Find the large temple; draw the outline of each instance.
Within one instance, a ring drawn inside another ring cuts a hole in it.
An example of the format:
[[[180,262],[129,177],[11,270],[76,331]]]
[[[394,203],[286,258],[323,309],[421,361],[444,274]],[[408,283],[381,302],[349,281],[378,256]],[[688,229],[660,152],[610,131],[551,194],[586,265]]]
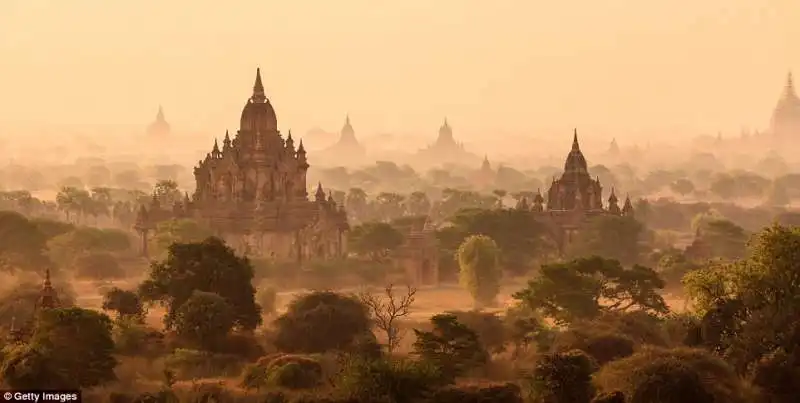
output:
[[[226,131],[221,147],[216,140],[210,153],[200,160],[194,170],[196,189],[193,196],[173,206],[160,206],[155,196],[149,209],[141,207],[136,228],[142,235],[143,251],[146,251],[147,233],[160,221],[178,217],[192,218],[207,226],[241,252],[286,260],[303,261],[316,258],[323,259],[344,255],[346,250],[345,232],[348,228],[346,213],[319,184],[312,200],[308,198],[307,172],[309,165],[302,139],[296,148],[290,130],[285,139],[278,130],[276,114],[264,90],[260,70],[257,70],[252,94],[246,102],[241,115],[239,129],[232,139]]]
[[[551,185],[545,196],[538,192],[534,197],[532,203],[525,199],[521,200],[518,208],[530,209],[538,213],[541,219],[551,230],[552,234],[561,249],[569,243],[572,235],[582,227],[586,220],[594,216],[605,215],[617,215],[632,216],[634,212],[630,198],[627,196],[621,209],[618,204],[618,199],[613,188],[610,193],[607,206],[603,206],[602,187],[598,178],[592,178],[589,173],[586,159],[581,151],[576,130],[573,137],[572,147],[566,158],[563,174],[558,178],[553,178]]]
[[[773,112],[770,124],[770,131],[775,140],[783,142],[794,142],[800,135],[800,100],[794,88],[792,74],[789,73],[781,96]]]

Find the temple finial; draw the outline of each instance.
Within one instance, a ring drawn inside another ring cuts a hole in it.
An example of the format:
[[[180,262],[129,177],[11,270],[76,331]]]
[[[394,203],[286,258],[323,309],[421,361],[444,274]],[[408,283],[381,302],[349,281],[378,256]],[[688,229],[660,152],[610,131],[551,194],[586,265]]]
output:
[[[580,150],[579,145],[577,134],[577,130],[575,127],[574,132],[574,134],[572,146],[572,150],[574,151],[578,151]]]
[[[254,85],[253,90],[253,95],[251,99],[255,102],[263,103],[266,99],[264,88],[260,72],[260,68],[257,68],[256,76]]]

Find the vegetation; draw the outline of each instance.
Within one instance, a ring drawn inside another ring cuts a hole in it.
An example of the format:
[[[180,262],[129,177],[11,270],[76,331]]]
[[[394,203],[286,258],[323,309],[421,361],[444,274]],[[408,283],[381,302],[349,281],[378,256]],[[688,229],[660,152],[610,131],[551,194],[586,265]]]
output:
[[[601,180],[637,195],[670,192],[671,198],[634,200],[635,215],[593,217],[565,246],[526,204],[535,199],[531,190],[550,178],[548,171],[499,170],[493,189],[466,189],[458,173],[434,172],[426,177],[386,162],[356,171],[318,171],[344,191],[332,191],[333,198],[346,204],[352,228],[348,235],[351,255],[339,260],[296,263],[243,257],[199,223],[186,219],[162,221],[150,234],[151,262],[139,256],[140,238],[131,228],[139,205],[169,205],[183,198],[178,179],[152,180],[141,168],[93,169],[61,179],[53,203],[23,191],[0,192],[0,273],[15,281],[0,287],[0,326],[6,341],[0,345],[0,386],[11,388],[80,388],[99,401],[232,401],[252,399],[274,402],[658,402],[795,402],[800,386],[799,272],[800,214],[785,209],[800,196],[800,175],[780,174],[773,179],[740,172],[661,171],[642,175],[629,166],[591,167],[603,176]],[[392,268],[397,254],[410,239],[409,227],[425,221],[437,240],[441,286],[395,287],[402,272]],[[49,268],[59,301],[57,308],[42,308],[40,300],[44,269]],[[399,193],[370,184],[388,176],[398,188],[424,187],[424,191]],[[467,292],[477,304],[472,310],[450,299]],[[154,304],[164,309],[163,326],[153,325]],[[758,201],[757,207],[743,207],[728,200]],[[361,287],[355,295],[339,289]]]

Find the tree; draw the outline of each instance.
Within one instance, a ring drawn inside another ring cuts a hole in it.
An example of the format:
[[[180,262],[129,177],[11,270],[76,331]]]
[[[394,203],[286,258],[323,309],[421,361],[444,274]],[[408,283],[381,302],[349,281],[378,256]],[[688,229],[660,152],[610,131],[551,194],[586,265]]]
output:
[[[173,204],[182,200],[182,196],[176,181],[167,179],[165,180],[159,180],[154,187],[154,195],[162,206],[171,207]]]
[[[232,308],[225,299],[214,293],[204,292],[195,290],[190,298],[179,307],[176,315],[174,327],[178,335],[207,350],[212,350],[220,345],[232,329],[235,323],[235,315]]]
[[[411,193],[406,201],[406,211],[409,215],[414,216],[419,216],[428,215],[431,208],[431,204],[430,200],[425,192],[420,191],[416,191]]]
[[[682,348],[668,349],[645,346],[629,357],[612,362],[602,367],[594,377],[595,384],[604,392],[621,391],[632,403],[661,402],[684,402],[688,403],[717,402],[745,403],[742,383],[730,366],[720,358],[704,350]]]
[[[196,221],[189,219],[175,219],[159,222],[156,226],[153,235],[150,239],[150,250],[157,256],[164,256],[168,251],[170,246],[175,243],[189,243],[200,242],[213,235],[211,230]]]
[[[783,207],[791,203],[791,198],[787,189],[782,183],[777,180],[775,180],[768,189],[766,193],[766,197],[765,204],[769,206]]]
[[[745,232],[743,228],[728,220],[722,219],[708,219],[699,221],[694,241],[686,250],[687,257],[696,261],[703,261],[716,258],[720,258],[728,260],[741,258],[745,253],[749,235]]]
[[[494,303],[500,287],[499,282],[502,276],[502,272],[498,265],[500,254],[496,243],[491,238],[481,235],[475,235],[466,239],[458,249],[457,258],[460,269],[460,282],[471,294],[476,304],[480,306],[490,306]]]
[[[388,223],[366,223],[353,228],[348,235],[348,245],[357,253],[368,256],[373,260],[377,261],[381,261],[387,258],[391,252],[401,246],[405,240],[403,234]]]
[[[606,215],[602,215],[590,219],[589,223],[576,236],[568,247],[568,255],[575,258],[595,255],[617,260],[626,265],[638,262],[642,251],[640,240],[644,227],[634,217]]]
[[[247,257],[240,257],[220,239],[212,237],[201,242],[189,243],[177,243],[170,246],[165,260],[151,263],[149,277],[140,285],[139,292],[145,302],[158,302],[168,309],[164,319],[165,326],[171,330],[174,326],[179,307],[192,297],[195,290],[218,294],[233,308],[235,318],[234,323],[236,327],[249,330],[257,327],[262,322],[260,308],[255,301],[255,290],[252,284],[253,268]]]
[[[569,262],[543,265],[537,277],[529,281],[526,288],[514,294],[513,297],[533,311],[538,312],[560,324],[567,324],[579,319],[593,319],[604,312],[625,312],[633,309],[660,314],[667,314],[668,307],[658,291],[664,288],[664,283],[655,271],[647,267],[636,265],[628,269],[623,268],[619,261],[596,257],[574,259]]]
[[[458,321],[455,315],[449,314],[440,314],[432,316],[430,321],[433,326],[432,331],[422,331],[415,328],[416,340],[413,345],[414,353],[424,360],[436,366],[444,377],[451,380],[458,376],[465,374],[469,370],[482,366],[488,361],[488,353],[484,348],[477,333]]]
[[[746,256],[742,259],[727,263],[715,264],[688,274],[684,280],[688,296],[693,307],[706,323],[702,336],[705,342],[712,341],[718,351],[722,351],[738,370],[743,371],[762,357],[779,348],[791,354],[798,352],[797,346],[800,341],[800,328],[796,319],[800,314],[800,262],[796,253],[800,248],[800,227],[783,227],[776,224],[763,230],[754,236]]]
[[[585,353],[579,350],[568,351],[570,352],[546,354],[538,359],[527,380],[530,385],[532,401],[536,403],[588,403],[594,394],[594,389],[591,382],[591,377],[597,365]]]
[[[49,251],[50,258],[64,266],[72,265],[78,257],[89,253],[118,252],[129,250],[131,246],[131,241],[128,234],[122,231],[111,229],[102,229],[91,227],[77,227],[72,231],[55,237],[49,240],[47,244]]]
[[[439,230],[437,234],[444,252],[455,255],[458,248],[469,236],[477,234],[488,236],[495,241],[500,251],[500,263],[505,270],[513,273],[520,274],[526,272],[532,265],[536,258],[547,252],[548,243],[545,238],[545,228],[538,219],[535,212],[516,209],[477,209],[463,210],[448,219],[452,225]]]
[[[49,260],[45,254],[46,246],[46,237],[35,223],[33,223],[19,213],[6,211],[1,211],[0,216],[0,269],[8,271],[19,269],[36,269],[48,264]]]
[[[143,305],[138,295],[134,292],[114,287],[105,293],[103,300],[102,309],[108,311],[115,311],[119,318],[132,318],[138,321],[142,321],[145,312]]]
[[[25,387],[35,387],[39,389],[74,389],[98,386],[115,380],[114,368],[117,362],[113,356],[114,344],[111,334],[112,323],[106,315],[90,310],[78,308],[61,308],[41,311],[35,331],[28,346],[23,346],[16,359],[4,361],[3,378],[11,385],[18,383]],[[36,385],[29,384],[32,375],[37,369],[45,372],[34,375],[39,378]]]
[[[393,284],[388,284],[385,289],[385,298],[366,291],[359,293],[359,299],[369,310],[375,327],[385,333],[387,341],[387,350],[391,354],[397,346],[402,337],[398,321],[403,318],[409,315],[411,306],[415,299],[416,289],[408,285],[405,295],[397,297],[394,291]]]
[[[350,348],[361,337],[370,332],[371,325],[369,309],[356,298],[328,291],[316,291],[296,298],[290,302],[285,313],[276,318],[274,323],[275,329],[274,344],[281,351],[289,353],[318,353],[334,350],[340,350]]]
[[[76,277],[81,278],[104,279],[117,279],[125,277],[125,273],[115,256],[106,252],[99,252],[97,253],[91,253],[78,256],[75,260],[74,265]]]

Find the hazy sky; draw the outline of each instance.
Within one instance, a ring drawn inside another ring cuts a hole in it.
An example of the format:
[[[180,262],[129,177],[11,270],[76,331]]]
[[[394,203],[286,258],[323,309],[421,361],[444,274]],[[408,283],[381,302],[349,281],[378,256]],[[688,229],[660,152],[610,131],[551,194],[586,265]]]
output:
[[[147,124],[161,103],[174,127],[215,133],[237,128],[240,110],[251,90],[256,65],[261,67],[268,94],[276,108],[280,129],[303,132],[315,126],[338,130],[349,111],[357,133],[392,132],[434,133],[446,114],[459,137],[472,138],[499,133],[536,134],[578,127],[585,135],[615,133],[621,138],[648,133],[683,133],[765,127],[789,69],[795,66],[800,76],[800,0],[495,0],[416,0],[394,1],[358,0],[233,0],[226,2],[203,0],[0,0],[0,124]]]

